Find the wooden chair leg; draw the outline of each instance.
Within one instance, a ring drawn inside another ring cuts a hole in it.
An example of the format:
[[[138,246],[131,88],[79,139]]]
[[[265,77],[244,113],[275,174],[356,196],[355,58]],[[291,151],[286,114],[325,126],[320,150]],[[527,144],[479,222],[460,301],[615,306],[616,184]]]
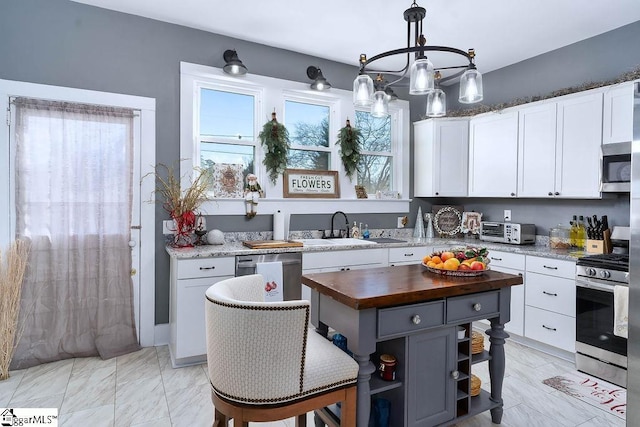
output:
[[[303,414],[301,414],[296,417],[295,427],[306,427],[307,425],[307,414],[305,413]]]
[[[356,386],[346,389],[345,392],[346,396],[345,399],[342,403],[341,410],[341,421],[340,425],[343,427],[351,427],[356,425]]]
[[[214,418],[213,427],[228,427],[228,424],[229,420],[226,416],[216,409],[214,407]]]

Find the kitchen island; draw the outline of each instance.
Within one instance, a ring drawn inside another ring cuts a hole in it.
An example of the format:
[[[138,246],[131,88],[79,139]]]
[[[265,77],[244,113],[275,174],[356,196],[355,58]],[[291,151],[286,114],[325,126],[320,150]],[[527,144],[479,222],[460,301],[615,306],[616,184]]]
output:
[[[312,324],[324,335],[330,327],[347,338],[348,348],[359,365],[357,407],[357,427],[368,427],[372,397],[380,397],[390,402],[390,426],[426,426],[446,425],[491,409],[492,422],[500,423],[503,410],[501,391],[505,367],[504,341],[509,336],[504,330],[504,324],[509,321],[510,305],[510,286],[522,284],[521,276],[489,271],[474,277],[453,277],[430,273],[420,264],[304,275],[301,282],[311,288]],[[471,322],[487,318],[491,324],[489,331],[490,351],[471,354]],[[479,396],[471,397],[471,365],[488,360],[491,380],[491,393],[481,391]],[[377,358],[384,353],[394,354],[398,362],[395,381],[383,381],[375,375]],[[332,415],[324,409],[317,414],[327,421]],[[459,339],[457,335],[459,327],[463,327],[465,338]]]

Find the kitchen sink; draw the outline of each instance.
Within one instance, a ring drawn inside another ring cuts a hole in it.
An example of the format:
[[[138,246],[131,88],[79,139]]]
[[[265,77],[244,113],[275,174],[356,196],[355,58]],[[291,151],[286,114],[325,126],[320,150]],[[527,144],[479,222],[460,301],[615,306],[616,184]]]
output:
[[[297,239],[294,241],[302,242],[304,246],[334,246],[357,245],[370,245],[378,243],[371,240],[363,240],[351,238],[344,238],[322,239],[315,239]]]

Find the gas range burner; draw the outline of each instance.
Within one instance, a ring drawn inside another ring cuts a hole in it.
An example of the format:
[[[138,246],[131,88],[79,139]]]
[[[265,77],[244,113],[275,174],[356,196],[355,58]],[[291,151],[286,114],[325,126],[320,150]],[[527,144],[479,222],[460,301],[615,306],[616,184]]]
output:
[[[576,263],[579,266],[585,266],[609,269],[628,272],[629,266],[629,258],[628,254],[597,254],[579,258]]]

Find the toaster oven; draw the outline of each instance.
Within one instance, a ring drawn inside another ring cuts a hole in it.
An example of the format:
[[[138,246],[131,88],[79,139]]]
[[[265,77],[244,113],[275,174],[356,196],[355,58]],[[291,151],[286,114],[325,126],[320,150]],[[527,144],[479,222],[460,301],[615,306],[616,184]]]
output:
[[[481,221],[480,228],[480,240],[494,242],[520,245],[527,244],[535,244],[535,224],[525,224],[506,222],[495,222]]]

